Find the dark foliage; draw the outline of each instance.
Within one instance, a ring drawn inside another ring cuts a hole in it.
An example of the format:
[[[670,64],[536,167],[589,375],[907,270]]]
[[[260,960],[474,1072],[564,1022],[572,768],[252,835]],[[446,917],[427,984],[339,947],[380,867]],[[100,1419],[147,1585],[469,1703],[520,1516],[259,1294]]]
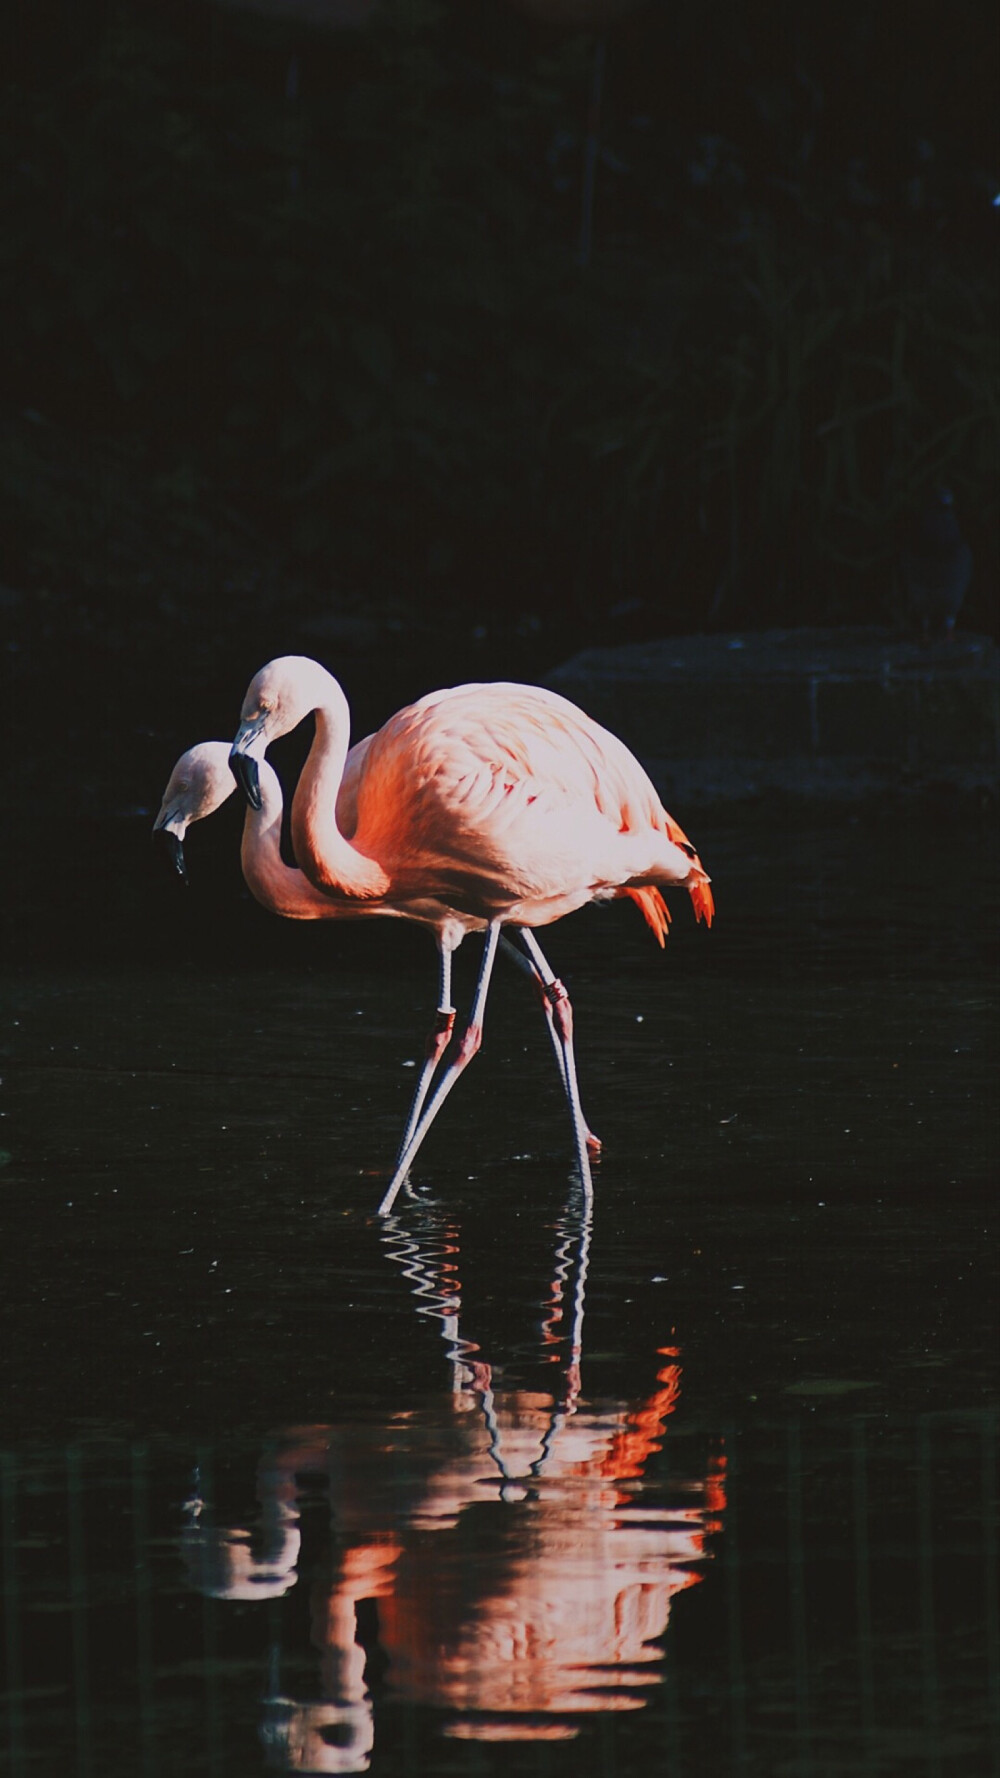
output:
[[[996,570],[997,341],[991,293],[996,214],[989,185],[995,21],[980,3],[748,8],[723,0],[685,9],[649,3],[623,18],[608,37],[590,263],[579,264],[581,173],[595,39],[541,26],[497,1],[382,0],[367,30],[330,32],[202,2],[110,7],[23,6],[9,33],[4,111],[3,340],[12,413],[0,436],[7,583],[30,592],[62,632],[155,646],[164,634],[219,642],[236,610],[268,634],[276,611],[327,614],[335,641],[449,628],[549,656],[567,640],[747,623],[887,617],[900,522],[933,483],[950,485],[978,566],[966,618],[983,623]]]

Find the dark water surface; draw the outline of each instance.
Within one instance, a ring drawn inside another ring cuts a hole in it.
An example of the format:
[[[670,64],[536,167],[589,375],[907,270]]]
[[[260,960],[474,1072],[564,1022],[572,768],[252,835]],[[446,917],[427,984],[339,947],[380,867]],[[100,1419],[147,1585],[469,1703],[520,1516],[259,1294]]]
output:
[[[996,1087],[989,1042],[994,1022],[997,855],[979,820],[834,815],[806,826],[777,810],[698,827],[720,905],[714,931],[695,929],[683,897],[663,957],[630,907],[585,913],[550,931],[546,949],[574,992],[584,1106],[605,1144],[591,1223],[571,1175],[569,1133],[540,1014],[521,977],[498,966],[483,1054],[456,1090],[416,1166],[416,1191],[382,1227],[373,1214],[401,1126],[435,993],[434,953],[422,934],[372,927],[283,930],[241,904],[231,919],[196,888],[184,902],[147,895],[137,865],[71,965],[9,968],[2,1216],[2,1555],[4,1656],[0,1772],[105,1777],[263,1773],[485,1774],[973,1775],[1000,1771],[995,1270]],[[459,955],[459,1003],[472,991],[477,944]]]

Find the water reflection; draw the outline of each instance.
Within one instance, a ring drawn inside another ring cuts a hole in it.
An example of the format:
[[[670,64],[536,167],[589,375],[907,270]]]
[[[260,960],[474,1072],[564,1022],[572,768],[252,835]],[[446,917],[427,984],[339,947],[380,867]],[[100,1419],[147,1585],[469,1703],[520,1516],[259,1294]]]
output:
[[[675,1346],[657,1350],[653,1389],[637,1402],[588,1400],[581,1382],[585,1293],[591,1226],[583,1200],[569,1204],[559,1225],[550,1280],[539,1321],[540,1357],[555,1359],[552,1390],[509,1387],[463,1328],[459,1227],[431,1206],[412,1207],[383,1226],[384,1249],[410,1285],[417,1310],[439,1322],[450,1386],[380,1418],[283,1429],[259,1458],[253,1518],[238,1527],[216,1524],[201,1475],[186,1505],[181,1549],[190,1585],[213,1599],[276,1601],[310,1577],[310,1638],[317,1660],[316,1697],[292,1699],[281,1690],[281,1635],[273,1645],[260,1733],[271,1769],[319,1773],[365,1772],[371,1762],[379,1697],[444,1710],[447,1736],[478,1740],[571,1739],[585,1713],[641,1709],[657,1679],[673,1597],[699,1579],[724,1510],[724,1460],[709,1456],[703,1473],[671,1477],[670,1490],[647,1490],[643,1476],[679,1400],[681,1368]],[[326,1522],[316,1536],[317,1490],[325,1494]]]

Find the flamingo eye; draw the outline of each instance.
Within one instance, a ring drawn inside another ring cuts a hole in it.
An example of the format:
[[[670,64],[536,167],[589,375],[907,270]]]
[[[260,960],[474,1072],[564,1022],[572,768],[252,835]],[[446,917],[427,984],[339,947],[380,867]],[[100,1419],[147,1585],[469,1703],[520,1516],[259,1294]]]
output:
[[[680,848],[689,858],[693,860],[697,859],[697,853],[695,847],[688,842],[680,842]]]

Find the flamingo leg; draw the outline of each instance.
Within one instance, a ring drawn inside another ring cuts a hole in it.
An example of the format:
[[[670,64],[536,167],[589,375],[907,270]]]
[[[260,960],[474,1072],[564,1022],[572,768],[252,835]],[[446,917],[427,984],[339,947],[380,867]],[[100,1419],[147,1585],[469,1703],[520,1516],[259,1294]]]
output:
[[[542,957],[549,976],[548,982],[539,967],[513,945],[505,936],[501,936],[500,945],[522,971],[529,975],[537,990],[545,1013],[547,1027],[562,1084],[572,1113],[573,1100],[563,1041],[558,1031],[550,986],[558,980]],[[584,1132],[587,1149],[592,1161],[599,1158],[602,1145],[600,1139],[592,1133],[584,1118]],[[573,1061],[572,1032],[570,1028],[569,1053]],[[525,929],[516,928],[523,940],[527,943]],[[536,952],[541,956],[537,941],[533,940]],[[573,1079],[576,1079],[574,1060]]]
[[[572,1121],[578,1164],[586,1202],[591,1204],[593,1192],[589,1149],[596,1143],[595,1153],[600,1151],[600,1145],[588,1128],[581,1108],[573,1045],[573,1019],[571,1003],[565,986],[555,975],[530,929],[522,927],[517,932],[543,984],[549,1014],[561,1052],[563,1078]]]
[[[479,976],[469,1020],[464,1031],[455,1057],[445,1070],[400,1159],[378,1209],[380,1215],[388,1215],[411,1165],[430,1127],[460,1075],[481,1046],[483,1016],[500,934],[500,920],[493,920],[488,927]]]
[[[409,1145],[417,1125],[435,1073],[453,1035],[456,1013],[451,1003],[452,949],[439,944],[440,970],[440,985],[435,1022],[427,1036],[424,1064],[411,1104],[403,1134],[397,1150],[396,1160],[398,1164]],[[561,1076],[565,1081],[562,1052],[542,978],[527,956],[501,934],[500,946],[533,982],[539,992],[546,1015],[547,1025]]]
[[[435,1020],[426,1042],[424,1065],[412,1101],[403,1135],[397,1153],[397,1165],[408,1148],[418,1123],[434,1074],[451,1038],[456,1016],[455,1009],[451,1004],[451,983],[452,949],[441,942],[439,946],[440,978],[438,1004]]]

